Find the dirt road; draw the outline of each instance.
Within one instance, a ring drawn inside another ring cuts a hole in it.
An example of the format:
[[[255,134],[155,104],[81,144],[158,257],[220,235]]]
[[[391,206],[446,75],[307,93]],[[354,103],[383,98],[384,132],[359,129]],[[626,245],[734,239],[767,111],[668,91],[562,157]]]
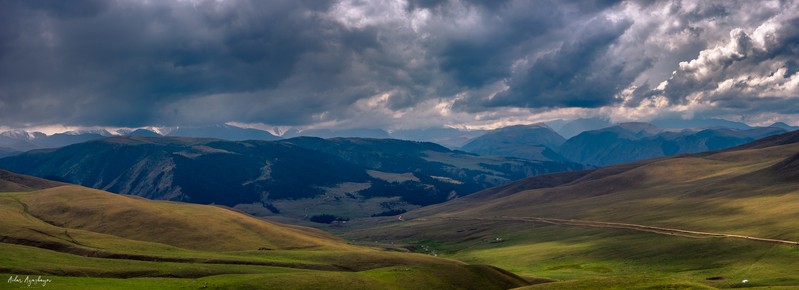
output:
[[[576,226],[606,228],[611,228],[626,229],[665,235],[669,235],[693,238],[732,238],[796,246],[799,246],[799,242],[786,240],[763,238],[733,234],[718,233],[697,231],[633,224],[627,223],[609,222],[569,219],[563,219],[539,217],[523,217],[498,216],[494,217],[443,217],[440,219],[453,220],[501,221],[533,222],[559,225]]]

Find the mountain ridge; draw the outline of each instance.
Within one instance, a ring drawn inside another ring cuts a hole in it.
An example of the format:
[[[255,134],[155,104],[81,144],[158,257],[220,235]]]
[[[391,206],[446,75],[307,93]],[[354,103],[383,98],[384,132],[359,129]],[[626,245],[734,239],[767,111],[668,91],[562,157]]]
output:
[[[438,144],[388,139],[340,138],[326,139],[306,137],[276,141],[229,141],[207,138],[119,136],[72,145],[57,149],[36,150],[0,160],[0,167],[23,173],[120,193],[137,195],[149,198],[231,206],[256,215],[287,215],[305,220],[316,214],[355,214],[361,216],[408,209],[441,202],[530,175],[583,168],[579,163],[537,162],[508,158],[483,157],[450,150]]]
[[[474,153],[481,155],[515,157],[532,160],[555,161],[567,161],[567,159],[554,151],[567,140],[561,136],[545,124],[534,124],[532,125],[520,125],[504,127],[499,129],[493,130],[479,137],[473,139],[462,147],[461,150]]]

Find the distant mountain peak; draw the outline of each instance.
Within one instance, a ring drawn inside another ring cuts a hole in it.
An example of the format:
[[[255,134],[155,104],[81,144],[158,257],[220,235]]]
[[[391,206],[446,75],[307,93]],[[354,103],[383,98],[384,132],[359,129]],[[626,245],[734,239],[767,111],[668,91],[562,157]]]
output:
[[[553,130],[546,124],[538,123],[529,125],[517,125],[500,128],[486,133],[483,135],[473,139],[462,147],[462,150],[482,155],[495,156],[501,156],[523,158],[533,160],[539,160],[566,161],[566,159],[553,151],[566,141],[563,137]]]
[[[146,129],[137,129],[132,131],[125,134],[123,135],[132,136],[137,136],[152,137],[156,137],[161,136],[161,135],[154,131]]]
[[[783,122],[776,122],[771,125],[768,127],[773,127],[785,129],[789,131],[791,131],[799,129],[799,127],[793,126],[791,126]]]
[[[533,124],[526,124],[514,125],[498,128],[494,131],[518,130],[516,129],[531,129],[542,128],[554,131],[551,127],[544,123],[535,123]]]
[[[38,132],[34,132],[33,133],[25,131],[26,130],[10,130],[8,131],[2,132],[1,131],[0,136],[8,137],[9,138],[20,139],[29,140],[34,139],[37,137],[37,133],[42,134]]]
[[[59,133],[58,134],[77,136],[77,135],[94,134],[95,134],[106,137],[113,136],[115,135],[113,134],[108,131],[104,129],[98,129],[94,130],[76,130]]]
[[[287,131],[282,135],[285,138],[289,138],[305,136],[324,138],[346,137],[367,138],[383,138],[381,139],[391,138],[390,134],[386,131],[382,129],[368,128],[356,128],[335,130],[333,129],[311,129],[299,130],[295,128]]]
[[[175,127],[166,134],[168,136],[191,137],[208,138],[215,138],[233,141],[254,140],[279,140],[280,138],[266,131],[252,128],[244,128],[226,124],[214,124],[216,125],[183,127]]]
[[[740,129],[742,130],[751,128],[752,127],[744,123],[726,120],[725,119],[705,118],[699,118],[683,119],[685,118],[670,116],[672,117],[663,117],[652,120],[649,122],[662,128],[678,129],[695,128],[727,128]]]
[[[622,136],[627,139],[637,139],[651,137],[661,133],[665,131],[665,130],[659,127],[649,123],[641,122],[628,122],[624,123],[620,123],[613,126],[601,129],[600,130],[588,131],[586,132],[614,132]]]
[[[612,123],[607,119],[594,117],[596,118],[583,118],[571,120],[557,120],[548,122],[555,131],[562,136],[567,139],[577,135],[585,131],[596,130],[612,126]]]
[[[616,126],[634,132],[639,132],[644,131],[654,133],[658,133],[663,130],[659,127],[650,123],[642,122],[627,122],[623,123],[620,123]]]

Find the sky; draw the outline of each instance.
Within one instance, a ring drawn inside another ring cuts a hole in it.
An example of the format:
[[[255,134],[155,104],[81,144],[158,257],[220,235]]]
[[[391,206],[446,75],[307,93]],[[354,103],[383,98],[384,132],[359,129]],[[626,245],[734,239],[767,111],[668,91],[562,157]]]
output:
[[[95,127],[196,126],[225,123],[256,127],[415,129],[441,126],[476,129],[560,119],[601,117],[616,121],[646,121],[655,118],[721,118],[763,126],[779,121],[799,126],[799,1],[617,1],[387,0],[383,1],[225,0],[74,0],[68,1],[0,0],[0,128],[72,128]]]

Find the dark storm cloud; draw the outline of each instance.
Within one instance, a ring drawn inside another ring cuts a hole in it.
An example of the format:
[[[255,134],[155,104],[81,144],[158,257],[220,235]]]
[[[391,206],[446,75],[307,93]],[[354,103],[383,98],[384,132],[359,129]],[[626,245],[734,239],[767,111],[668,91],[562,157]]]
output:
[[[2,122],[8,124],[17,122],[64,123],[76,125],[113,125],[132,126],[159,123],[164,117],[158,107],[207,95],[226,94],[233,96],[224,105],[256,101],[252,98],[237,99],[235,94],[271,89],[290,78],[300,66],[316,76],[316,83],[307,85],[331,86],[330,79],[348,66],[349,56],[376,45],[376,33],[372,30],[350,30],[319,15],[329,9],[329,3],[322,1],[181,2],[153,1],[145,3],[136,2],[50,1],[15,1],[5,3],[2,17],[9,25],[4,25],[0,33],[5,41],[0,67],[4,76],[0,81],[2,100]],[[313,68],[303,67],[304,58],[313,58]],[[303,103],[305,96],[283,96]],[[234,116],[207,119],[218,122]]]
[[[793,1],[760,2],[744,1],[703,2],[683,1],[480,1],[476,0],[314,1],[276,0],[99,1],[0,0],[0,126],[16,127],[55,124],[83,126],[136,126],[239,122],[277,125],[348,124],[393,124],[385,118],[418,110],[442,123],[487,119],[501,120],[512,115],[566,108],[621,108],[627,113],[665,97],[669,106],[696,106],[696,101],[716,108],[702,110],[709,114],[739,112],[759,115],[758,108],[788,114],[787,105],[798,93],[796,5]]]
[[[451,74],[457,80],[459,85],[471,88],[478,88],[510,76],[513,63],[533,52],[537,52],[551,47],[553,43],[573,40],[567,29],[573,28],[574,22],[582,22],[586,18],[595,17],[596,13],[614,5],[619,1],[435,1],[411,1],[411,7],[423,7],[431,9],[439,15],[444,15],[447,20],[456,20],[463,16],[457,8],[464,5],[477,10],[476,15],[481,20],[479,29],[464,28],[460,33],[437,33],[439,38],[445,40],[431,46],[431,50],[437,53],[442,70]],[[440,31],[447,31],[446,23],[438,23],[443,27]]]
[[[412,9],[432,9],[446,7],[446,4],[453,1],[447,0],[409,0],[407,8]],[[495,10],[505,5],[512,1],[506,0],[467,0],[463,1],[471,5],[476,5],[482,8],[486,8],[490,10]]]
[[[608,105],[617,91],[632,81],[640,71],[629,72],[624,70],[624,63],[605,55],[608,49],[628,27],[629,23],[613,23],[602,20],[596,20],[591,23],[573,40],[563,44],[559,49],[534,60],[532,65],[520,69],[508,82],[509,89],[482,103],[485,106],[551,107],[597,107]]]
[[[442,35],[446,40],[438,52],[441,62],[441,68],[445,71],[452,74],[461,85],[469,87],[480,87],[500,79],[506,78],[510,73],[510,67],[517,58],[527,51],[541,49],[535,40],[547,43],[551,41],[546,39],[554,31],[566,25],[568,20],[554,3],[546,1],[535,1],[502,6],[499,10],[485,10],[480,13],[484,20],[480,23],[482,27],[478,30],[455,35]],[[438,9],[448,9],[444,7]]]

